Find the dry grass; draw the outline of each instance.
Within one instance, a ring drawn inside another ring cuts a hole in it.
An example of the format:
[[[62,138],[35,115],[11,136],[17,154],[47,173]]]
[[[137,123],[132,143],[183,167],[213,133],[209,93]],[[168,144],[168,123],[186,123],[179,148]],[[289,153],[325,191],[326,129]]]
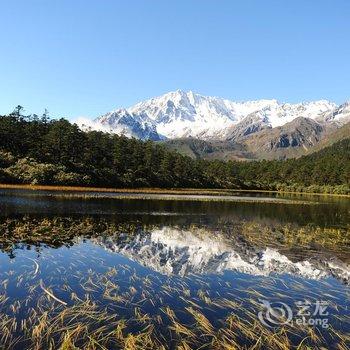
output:
[[[0,348],[13,349],[29,348],[34,349],[59,349],[63,350],[84,349],[112,349],[116,348],[133,350],[154,349],[254,349],[302,349],[328,347],[327,342],[318,329],[293,324],[281,326],[276,329],[265,327],[258,319],[255,298],[245,298],[246,304],[244,309],[239,303],[224,297],[217,297],[209,306],[204,302],[198,307],[192,306],[193,301],[188,298],[183,300],[182,307],[175,309],[168,305],[156,308],[150,313],[146,312],[140,302],[151,288],[157,290],[158,295],[163,295],[162,289],[157,288],[158,280],[154,279],[148,282],[146,289],[139,284],[132,286],[136,291],[131,299],[119,289],[120,278],[125,278],[125,270],[121,268],[111,273],[110,269],[102,274],[92,271],[90,275],[79,277],[80,285],[83,289],[79,296],[73,291],[71,300],[63,302],[53,294],[61,290],[57,283],[55,287],[49,285],[43,289],[41,280],[34,282],[34,288],[29,288],[25,299],[11,304],[7,292],[7,288],[2,287],[0,301]],[[326,332],[332,335],[334,348],[347,349],[350,335],[332,327]],[[215,325],[209,320],[207,312],[227,310],[227,316],[220,321],[220,326]],[[184,285],[179,288],[172,288],[172,297],[183,296]],[[349,316],[338,316],[344,326],[350,324]],[[135,276],[134,281],[141,282],[148,277]],[[26,282],[32,281],[31,276],[22,276]],[[199,294],[209,294],[210,289]],[[189,321],[184,321],[185,314]],[[272,288],[266,284],[267,289]],[[128,311],[122,316],[124,310]],[[89,287],[94,286],[94,291]],[[195,303],[200,302],[195,298]]]
[[[235,193],[268,193],[302,195],[311,196],[341,197],[350,198],[350,195],[342,194],[320,193],[297,192],[289,191],[258,190],[234,189],[193,189],[189,188],[177,189],[171,188],[167,189],[159,188],[122,188],[124,189],[116,188],[90,187],[68,186],[33,185],[25,184],[0,184],[0,189],[26,189],[33,190],[56,191],[68,191],[91,192],[127,193],[137,193],[160,194],[201,195],[215,194],[216,195],[229,195]]]
[[[151,273],[147,275],[141,274],[129,265],[114,264],[104,256],[95,256],[90,250],[84,254],[80,251],[70,252],[72,259],[67,261],[67,255],[59,255],[60,250],[47,250],[44,256],[34,258],[25,256],[0,269],[0,349],[60,349],[64,350],[87,349],[140,349],[252,349],[299,349],[322,348],[349,349],[350,335],[346,330],[350,325],[350,318],[346,308],[350,299],[348,287],[337,290],[323,282],[323,287],[328,293],[321,293],[308,281],[286,281],[281,285],[278,278],[260,278],[256,285],[242,277],[233,277],[230,281],[216,275],[216,281],[220,286],[214,285],[204,276],[193,275],[182,278],[166,277]],[[129,232],[130,236],[137,232],[135,225],[120,225],[86,219],[77,220],[60,218],[46,219],[31,219],[27,217],[23,221],[6,219],[0,226],[1,244],[12,245],[19,241],[38,243],[44,241],[55,248],[68,242],[79,242],[80,236],[108,235]],[[281,325],[275,329],[265,327],[256,316],[262,307],[257,299],[270,297],[289,302],[295,298],[308,297],[314,300],[321,298],[330,300],[329,313],[336,322],[327,330],[294,324]],[[261,226],[262,234],[255,238],[254,233],[258,228],[251,223],[245,223],[244,237],[259,240],[275,239],[274,233]],[[290,233],[284,231],[285,244],[294,236],[298,237],[296,242],[309,244],[311,231],[293,231],[289,227]],[[336,244],[343,243],[345,238],[337,233],[316,230],[315,234],[322,244],[327,245],[327,233]],[[198,235],[205,234],[200,229]]]

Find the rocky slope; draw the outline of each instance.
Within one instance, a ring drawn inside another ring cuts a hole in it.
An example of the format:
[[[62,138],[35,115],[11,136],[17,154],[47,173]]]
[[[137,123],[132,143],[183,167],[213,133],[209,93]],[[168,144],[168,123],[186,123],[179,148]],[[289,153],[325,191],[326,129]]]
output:
[[[337,127],[331,124],[330,125],[318,123],[314,120],[307,118],[299,117],[281,126],[271,129],[266,129],[240,140],[249,151],[256,155],[257,158],[271,159],[278,158],[296,157],[303,154],[315,146],[328,134]]]

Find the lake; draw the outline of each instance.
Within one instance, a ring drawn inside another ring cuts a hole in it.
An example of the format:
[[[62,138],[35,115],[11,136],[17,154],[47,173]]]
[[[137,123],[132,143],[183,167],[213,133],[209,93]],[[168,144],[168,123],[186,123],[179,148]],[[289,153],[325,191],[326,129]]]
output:
[[[350,199],[340,197],[234,193],[224,196],[153,195],[149,194],[60,192],[1,189],[0,194],[0,349],[76,349],[231,349],[348,348],[350,342]]]

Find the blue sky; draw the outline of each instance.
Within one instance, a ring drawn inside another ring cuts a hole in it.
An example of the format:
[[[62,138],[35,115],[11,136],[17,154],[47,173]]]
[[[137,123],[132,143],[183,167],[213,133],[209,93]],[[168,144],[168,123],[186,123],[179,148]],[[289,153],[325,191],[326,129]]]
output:
[[[93,117],[121,106],[127,107],[144,99],[177,89],[190,90],[203,94],[223,97],[235,100],[248,100],[264,98],[275,98],[282,101],[295,102],[325,98],[340,103],[350,98],[350,0],[315,0],[311,1],[233,0],[179,0],[175,1],[159,0],[41,0],[0,0],[0,113],[8,113],[17,104],[23,105],[27,111],[40,113],[46,106],[53,116],[62,116],[73,119],[79,116]]]

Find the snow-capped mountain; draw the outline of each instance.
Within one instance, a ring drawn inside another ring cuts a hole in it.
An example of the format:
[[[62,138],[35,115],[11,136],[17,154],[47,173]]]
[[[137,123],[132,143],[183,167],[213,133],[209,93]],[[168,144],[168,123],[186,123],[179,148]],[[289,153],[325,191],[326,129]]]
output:
[[[132,238],[128,234],[122,235],[96,238],[95,243],[104,247],[108,250],[122,255],[146,267],[165,275],[177,275],[184,276],[191,273],[200,274],[221,273],[227,270],[231,270],[253,275],[289,274],[311,279],[319,279],[332,276],[347,284],[350,282],[350,267],[336,258],[323,258],[317,255],[293,261],[285,255],[273,248],[259,248],[238,240],[229,240],[217,231],[214,235],[203,229],[182,230],[178,228],[167,226],[147,232],[141,231]]]
[[[350,101],[348,101],[335,108],[331,111],[326,113],[325,115],[321,117],[321,121],[331,122],[335,122],[340,124],[341,125],[342,125],[350,120]]]
[[[276,100],[262,100],[242,102],[236,102],[221,98],[204,96],[191,92],[178,90],[137,104],[127,109],[118,109],[101,116],[94,121],[78,120],[78,124],[82,124],[86,126],[128,136],[133,136],[140,139],[149,139],[154,140],[193,137],[205,140],[216,139],[223,140],[232,139],[232,134],[253,133],[263,129],[281,126],[300,117],[313,119],[319,123],[336,123],[340,125],[350,120],[350,110],[349,103],[339,106],[326,100],[299,103],[295,104],[287,103],[281,103]],[[234,129],[243,127],[243,131]]]
[[[84,129],[90,128],[92,129],[99,130],[129,137],[134,137],[138,139],[158,141],[163,138],[157,133],[156,124],[146,115],[133,115],[125,109],[118,109],[118,110],[108,113],[94,121],[83,118],[78,119],[78,124]]]

